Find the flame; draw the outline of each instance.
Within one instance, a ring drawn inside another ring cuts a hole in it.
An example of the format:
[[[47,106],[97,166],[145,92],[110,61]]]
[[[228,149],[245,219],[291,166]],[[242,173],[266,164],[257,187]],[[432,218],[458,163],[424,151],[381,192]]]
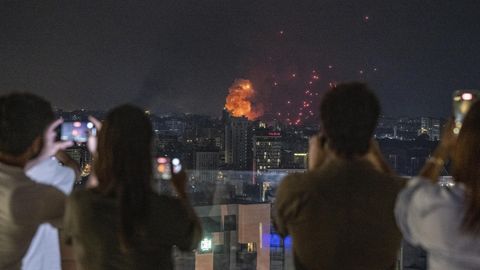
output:
[[[255,105],[252,101],[255,96],[255,91],[250,81],[245,79],[236,79],[232,85],[229,89],[229,94],[226,99],[225,107],[229,113],[233,116],[238,117],[245,116],[250,120],[254,120],[259,117],[262,113],[260,108],[255,107]]]

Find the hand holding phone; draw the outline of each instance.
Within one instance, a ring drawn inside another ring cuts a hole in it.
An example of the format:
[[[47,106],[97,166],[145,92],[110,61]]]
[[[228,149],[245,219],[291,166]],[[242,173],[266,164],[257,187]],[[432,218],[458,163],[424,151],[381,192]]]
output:
[[[157,158],[157,171],[159,174],[161,179],[166,180],[171,180],[174,175],[180,173],[181,169],[182,171],[182,166],[179,159],[175,158],[171,159],[167,157],[161,157]]]
[[[99,132],[102,126],[102,124],[99,120],[92,116],[89,116],[88,118],[90,122],[91,122],[94,124],[96,131],[96,133],[94,134],[90,134],[89,138],[88,136],[87,147],[90,152],[91,153],[95,155],[97,151],[98,140],[96,134],[97,133]]]
[[[90,135],[96,135],[96,130],[95,126],[92,122],[88,121],[66,121],[61,125],[60,130],[60,141],[72,141],[78,143],[86,143]]]
[[[39,154],[33,159],[28,162],[25,167],[25,171],[31,168],[40,163],[40,162],[53,156],[60,150],[63,150],[73,145],[72,141],[56,141],[58,127],[63,123],[63,119],[57,119],[50,124],[45,131],[43,135],[43,143],[42,148]]]
[[[180,198],[187,198],[187,184],[188,182],[187,175],[184,170],[180,170],[178,173],[174,173],[171,179],[171,183],[175,190],[177,194]]]
[[[462,126],[463,120],[470,108],[472,104],[476,102],[480,96],[480,92],[476,90],[458,90],[453,93],[453,108],[454,126],[453,130],[454,134],[458,135]]]

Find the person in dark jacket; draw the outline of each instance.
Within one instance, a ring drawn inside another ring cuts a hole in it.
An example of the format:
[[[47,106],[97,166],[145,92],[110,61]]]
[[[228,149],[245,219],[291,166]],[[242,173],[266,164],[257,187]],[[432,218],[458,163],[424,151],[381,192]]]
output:
[[[177,198],[157,194],[152,190],[153,160],[151,151],[152,147],[153,132],[149,118],[142,109],[129,105],[124,105],[115,108],[109,112],[99,132],[98,143],[98,151],[92,150],[94,155],[94,172],[97,182],[96,186],[75,192],[70,197],[67,204],[64,223],[66,240],[73,244],[77,268],[90,270],[173,269],[172,250],[174,245],[183,250],[191,250],[196,248],[201,238],[201,225],[189,202],[186,191],[187,177],[183,171],[174,175],[171,181],[178,194]],[[99,129],[101,124],[95,119],[91,119]],[[95,143],[90,143],[92,149]]]

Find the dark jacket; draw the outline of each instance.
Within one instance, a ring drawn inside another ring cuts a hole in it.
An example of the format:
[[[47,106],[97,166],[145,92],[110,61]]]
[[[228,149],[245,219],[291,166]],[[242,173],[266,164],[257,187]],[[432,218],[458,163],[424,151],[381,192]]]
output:
[[[201,236],[201,228],[197,221],[191,217],[182,202],[178,199],[162,195],[150,194],[149,198],[150,204],[149,213],[143,224],[144,228],[135,235],[132,246],[126,251],[121,246],[119,239],[119,207],[115,198],[105,196],[94,190],[82,190],[74,192],[68,200],[65,214],[64,231],[66,242],[73,242],[76,261],[77,270],[124,270],[173,269],[172,249],[174,245],[183,250],[191,250],[197,246]]]

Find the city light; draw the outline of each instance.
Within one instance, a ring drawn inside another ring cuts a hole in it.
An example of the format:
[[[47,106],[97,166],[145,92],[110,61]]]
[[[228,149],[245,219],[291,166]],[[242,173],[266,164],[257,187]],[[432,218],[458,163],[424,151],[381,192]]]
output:
[[[204,238],[200,243],[200,251],[203,252],[210,252],[212,249],[212,239],[208,238]]]
[[[462,95],[462,99],[465,100],[471,100],[473,99],[473,95],[470,93],[463,93]]]

